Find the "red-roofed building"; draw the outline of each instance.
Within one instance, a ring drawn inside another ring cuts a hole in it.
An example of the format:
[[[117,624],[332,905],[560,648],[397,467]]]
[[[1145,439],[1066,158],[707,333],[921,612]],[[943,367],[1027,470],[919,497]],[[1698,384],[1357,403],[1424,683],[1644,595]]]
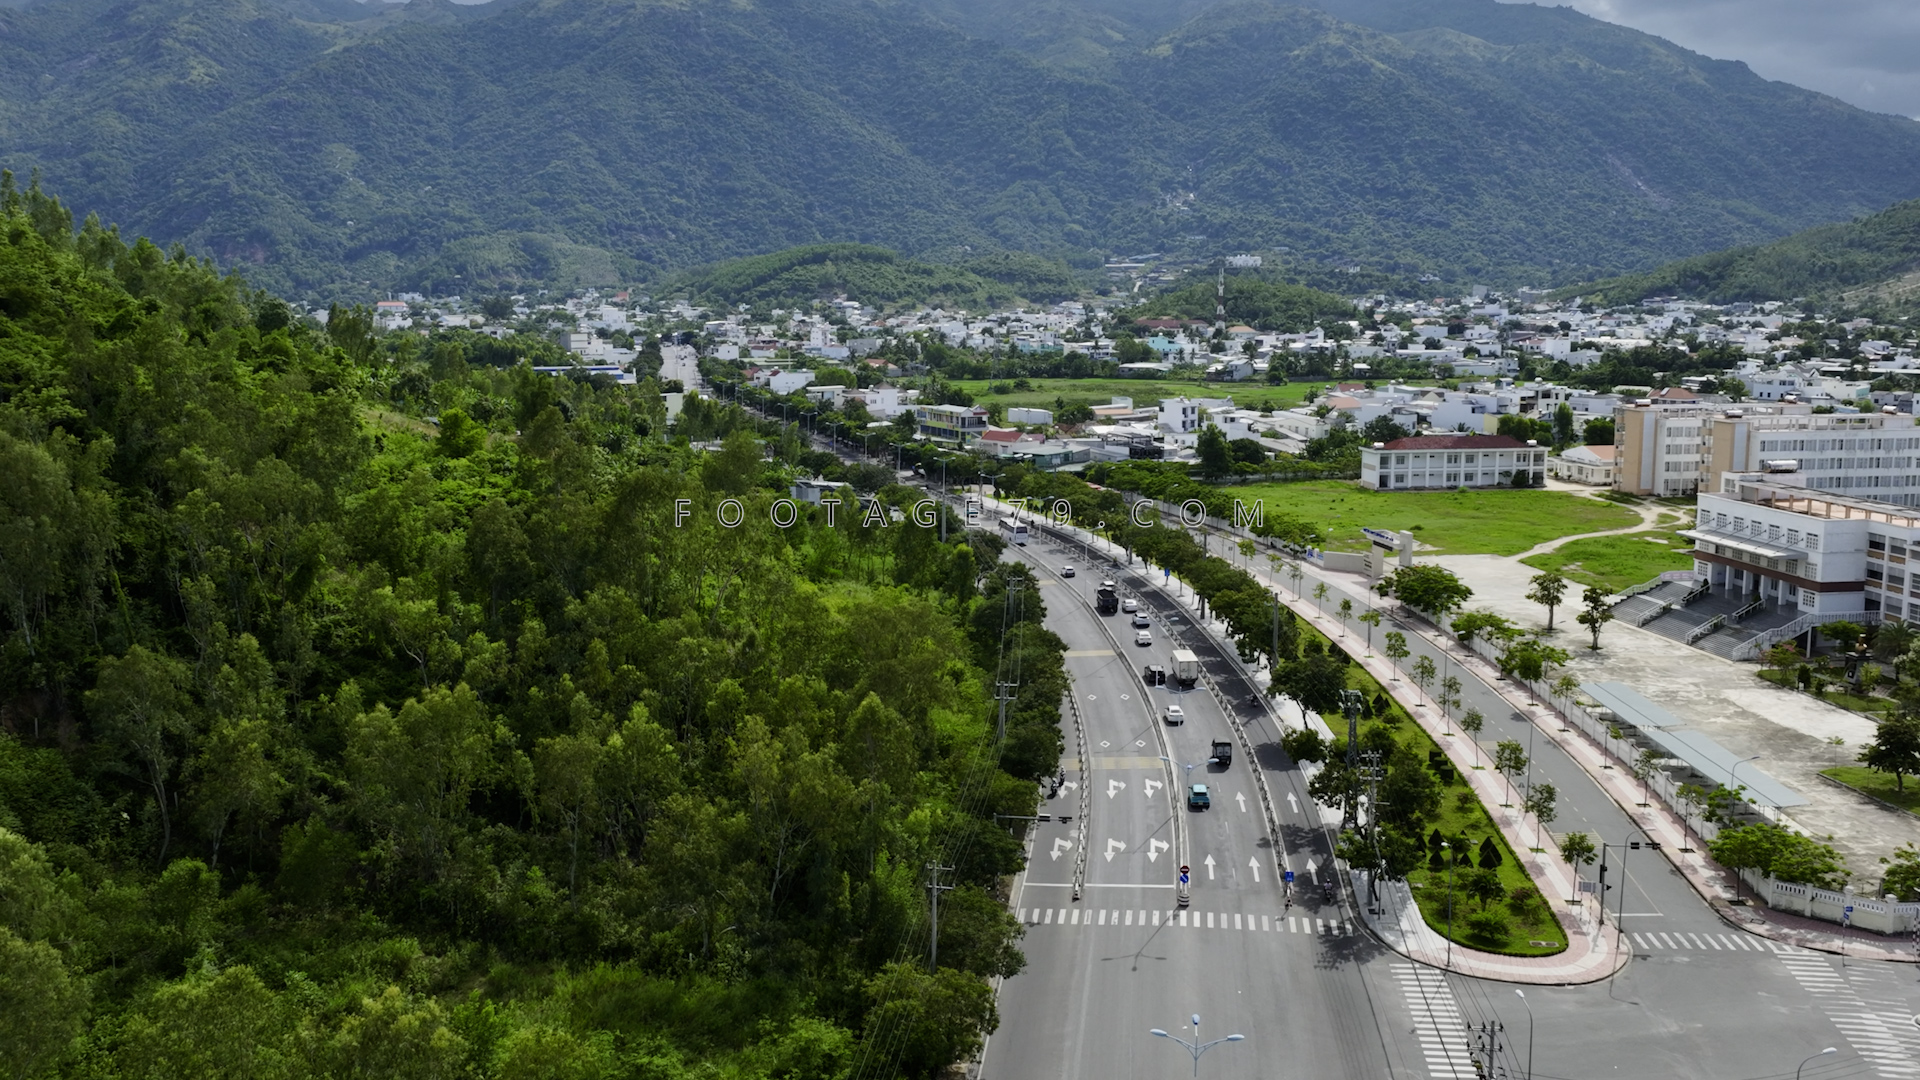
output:
[[[1429,434],[1409,437],[1361,448],[1361,486],[1381,490],[1539,486],[1545,481],[1547,449],[1508,436]]]

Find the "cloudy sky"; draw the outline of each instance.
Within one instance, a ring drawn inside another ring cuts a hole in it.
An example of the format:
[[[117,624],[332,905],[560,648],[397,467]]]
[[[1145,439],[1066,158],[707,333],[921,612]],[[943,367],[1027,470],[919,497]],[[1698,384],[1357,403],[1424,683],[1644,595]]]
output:
[[[1920,3],[1915,0],[1558,0],[1594,17],[1651,33],[1713,58],[1743,60],[1760,76],[1821,91],[1866,109],[1920,118]]]

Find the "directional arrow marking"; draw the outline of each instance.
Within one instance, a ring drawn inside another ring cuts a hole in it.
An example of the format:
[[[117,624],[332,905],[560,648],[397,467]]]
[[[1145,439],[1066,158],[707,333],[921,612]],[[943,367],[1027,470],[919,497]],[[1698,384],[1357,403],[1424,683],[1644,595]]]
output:
[[[1157,855],[1170,847],[1169,843],[1155,839],[1150,839],[1147,855],[1151,863],[1157,859]]]
[[[1287,797],[1292,812],[1298,815],[1300,808],[1297,799],[1293,792],[1289,791]]]
[[[1317,876],[1316,863],[1315,859],[1309,858],[1306,865],[1306,869],[1309,876]]]
[[[1143,780],[1144,793],[1147,798],[1151,799],[1156,791],[1165,786],[1164,783],[1150,778]]]
[[[1067,781],[1062,784],[1062,788],[1065,790],[1072,790],[1077,789],[1079,785],[1077,781]]]
[[[1119,790],[1123,790],[1127,786],[1125,782],[1117,779],[1110,778],[1108,784],[1107,793],[1110,799],[1114,797]]]
[[[1065,850],[1070,850],[1073,846],[1073,842],[1063,838],[1056,837],[1053,841],[1053,847],[1051,853],[1051,858],[1057,861]]]
[[[1239,805],[1240,812],[1246,813],[1246,800],[1244,794],[1236,792],[1235,797]]]
[[[1257,884],[1260,881],[1259,868],[1256,856],[1255,858],[1250,858],[1249,865],[1251,867],[1254,879]]]
[[[1215,875],[1215,859],[1209,854],[1203,861],[1207,869],[1209,880],[1213,880]]]
[[[1106,843],[1105,859],[1110,862],[1116,853],[1125,850],[1127,846],[1125,842],[1117,839],[1109,838]]]

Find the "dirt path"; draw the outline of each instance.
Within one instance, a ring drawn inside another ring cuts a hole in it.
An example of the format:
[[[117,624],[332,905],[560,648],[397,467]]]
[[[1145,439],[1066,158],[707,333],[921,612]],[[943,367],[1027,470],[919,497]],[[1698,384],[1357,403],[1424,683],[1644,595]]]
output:
[[[1633,508],[1643,519],[1639,525],[1618,529],[1565,536],[1541,543],[1511,557],[1516,561],[1535,555],[1550,552],[1571,541],[1589,538],[1631,534],[1649,531],[1662,527],[1660,517],[1669,510],[1656,504],[1645,504]]]

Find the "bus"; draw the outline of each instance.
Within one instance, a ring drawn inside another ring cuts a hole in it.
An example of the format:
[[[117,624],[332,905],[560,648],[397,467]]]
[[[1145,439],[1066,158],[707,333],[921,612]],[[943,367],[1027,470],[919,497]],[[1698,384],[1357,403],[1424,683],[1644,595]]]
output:
[[[1016,545],[1024,546],[1027,542],[1028,536],[1028,524],[1011,517],[1003,517],[1000,521],[1000,527],[1003,538]]]

